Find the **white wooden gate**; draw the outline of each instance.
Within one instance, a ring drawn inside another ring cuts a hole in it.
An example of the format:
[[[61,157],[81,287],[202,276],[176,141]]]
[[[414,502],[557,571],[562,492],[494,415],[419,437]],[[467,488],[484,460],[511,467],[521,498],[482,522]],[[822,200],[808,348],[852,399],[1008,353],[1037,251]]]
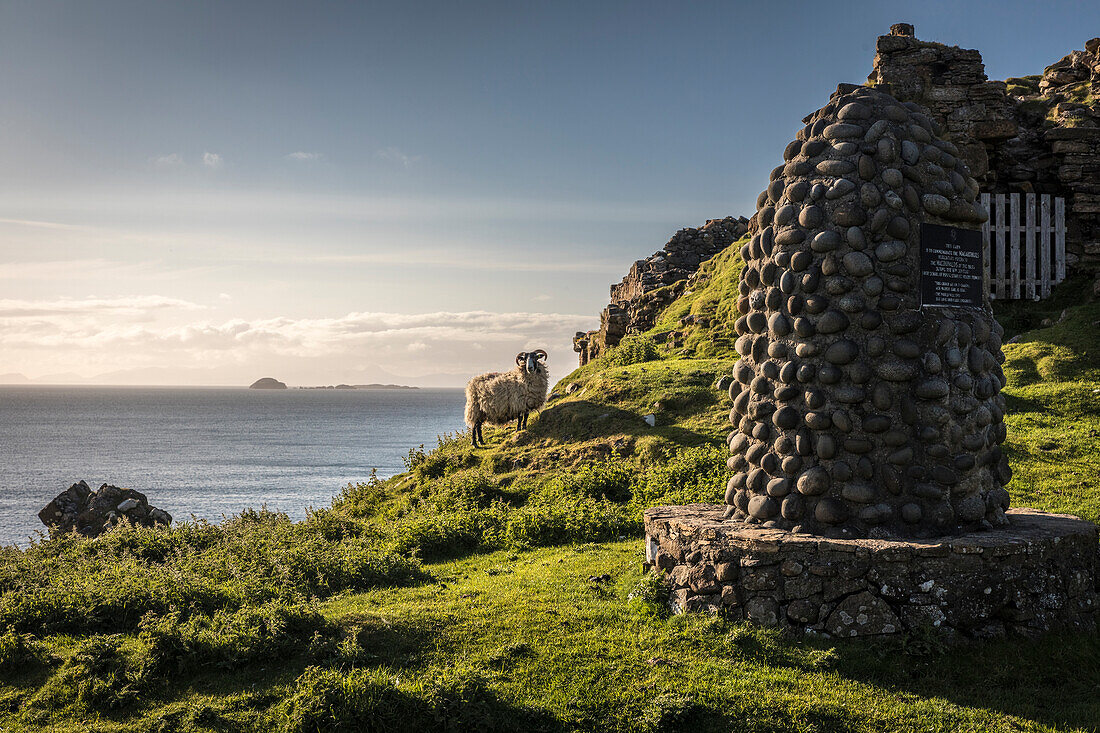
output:
[[[1060,197],[1053,197],[1053,223],[1051,219],[1051,195],[1029,193],[1024,196],[1024,220],[1021,224],[1021,193],[992,194],[982,193],[980,199],[990,213],[989,219],[982,227],[986,269],[990,284],[990,297],[996,299],[1038,299],[1050,297],[1052,286],[1065,280],[1065,200]]]

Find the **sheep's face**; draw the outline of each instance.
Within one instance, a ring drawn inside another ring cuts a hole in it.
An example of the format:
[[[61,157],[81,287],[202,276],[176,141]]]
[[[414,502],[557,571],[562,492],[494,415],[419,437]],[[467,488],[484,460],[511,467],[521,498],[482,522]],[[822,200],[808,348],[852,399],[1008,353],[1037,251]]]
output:
[[[547,359],[547,353],[543,350],[539,349],[532,352],[521,352],[517,355],[516,360],[517,365],[522,366],[527,373],[535,373],[539,371],[542,366],[539,361]]]

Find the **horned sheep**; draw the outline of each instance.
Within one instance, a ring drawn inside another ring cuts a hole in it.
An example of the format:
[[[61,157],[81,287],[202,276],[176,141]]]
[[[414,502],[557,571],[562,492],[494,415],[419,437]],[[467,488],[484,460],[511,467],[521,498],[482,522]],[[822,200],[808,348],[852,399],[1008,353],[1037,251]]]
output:
[[[517,431],[526,428],[529,413],[542,407],[546,402],[549,383],[548,369],[543,362],[547,359],[547,352],[539,349],[531,352],[520,352],[516,358],[516,367],[511,371],[500,373],[496,372],[479,375],[470,380],[466,388],[465,422],[471,429],[472,443],[475,448],[485,443],[482,433],[482,425],[486,422],[493,424],[505,424],[513,420],[517,421]]]

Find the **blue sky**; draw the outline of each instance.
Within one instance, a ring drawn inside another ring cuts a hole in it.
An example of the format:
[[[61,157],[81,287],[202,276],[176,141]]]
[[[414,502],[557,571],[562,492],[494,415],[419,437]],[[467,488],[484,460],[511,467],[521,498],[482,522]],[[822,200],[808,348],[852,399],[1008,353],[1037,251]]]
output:
[[[914,22],[918,37],[982,50],[991,79],[1034,73],[1100,33],[1100,3],[661,3],[17,2],[0,1],[0,371],[36,379],[235,384],[267,372],[301,384],[500,369],[518,349],[546,347],[558,377],[573,367],[570,333],[595,326],[610,283],[624,275],[631,262],[658,249],[676,229],[726,215],[750,215],[758,192],[806,113],[822,105],[838,82],[862,82],[871,68],[875,38],[896,21]]]

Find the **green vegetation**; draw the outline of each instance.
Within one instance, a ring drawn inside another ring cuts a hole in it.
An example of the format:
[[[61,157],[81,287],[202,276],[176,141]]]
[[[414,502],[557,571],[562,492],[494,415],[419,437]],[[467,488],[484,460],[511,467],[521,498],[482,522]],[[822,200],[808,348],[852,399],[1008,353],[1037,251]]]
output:
[[[871,644],[799,638],[705,617],[667,617],[662,578],[641,573],[641,513],[653,504],[719,501],[724,487],[729,398],[713,386],[734,364],[731,327],[740,259],[733,247],[709,261],[651,329],[563,378],[529,430],[487,429],[488,448],[473,450],[466,435],[441,435],[436,447],[410,449],[404,474],[351,485],[301,523],[268,511],[250,511],[221,524],[181,523],[170,529],[121,528],[93,541],[54,536],[23,550],[0,550],[0,730],[115,731],[524,730],[648,731],[1095,730],[1100,717],[1100,634],[1081,634],[950,649],[925,634]],[[1016,342],[1005,346],[1013,503],[1100,518],[1100,303],[1081,303],[1081,288],[1069,282],[1050,302],[997,306]],[[1059,323],[1039,329],[1043,317]]]
[[[1042,75],[1028,75],[1030,76],[1010,78],[1005,80],[1008,94],[1014,96],[1027,96],[1040,94],[1039,83],[1042,79]]]

